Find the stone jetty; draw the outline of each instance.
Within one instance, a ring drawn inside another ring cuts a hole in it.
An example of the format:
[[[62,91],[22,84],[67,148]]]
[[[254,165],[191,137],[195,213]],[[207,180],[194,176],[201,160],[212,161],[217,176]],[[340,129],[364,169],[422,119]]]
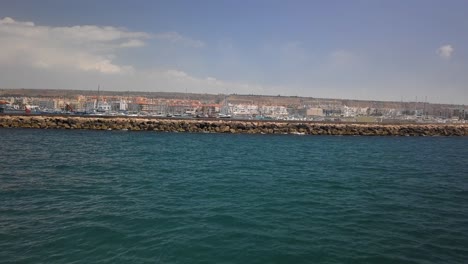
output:
[[[468,124],[391,124],[361,123],[325,123],[292,121],[265,121],[218,119],[177,119],[126,117],[46,116],[0,115],[0,128],[24,128],[47,129],[75,129],[98,130],[119,130],[142,131],[179,132],[208,133],[220,133],[269,134],[289,134],[312,135],[352,135],[375,136],[468,136]]]

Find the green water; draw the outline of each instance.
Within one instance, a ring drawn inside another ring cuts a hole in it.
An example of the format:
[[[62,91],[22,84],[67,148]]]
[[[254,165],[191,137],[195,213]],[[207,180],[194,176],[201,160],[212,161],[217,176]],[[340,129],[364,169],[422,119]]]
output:
[[[0,129],[0,263],[466,263],[468,259],[468,138],[354,137],[194,134],[139,132]]]

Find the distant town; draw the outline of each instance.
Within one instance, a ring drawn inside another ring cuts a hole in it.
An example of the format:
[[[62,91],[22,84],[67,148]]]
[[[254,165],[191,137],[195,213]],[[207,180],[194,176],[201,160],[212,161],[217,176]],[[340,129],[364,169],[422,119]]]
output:
[[[134,116],[176,118],[225,118],[255,120],[293,120],[316,121],[359,122],[373,122],[386,123],[391,122],[412,123],[416,122],[439,123],[468,123],[468,108],[464,105],[439,104],[429,103],[425,100],[404,101],[396,102],[314,98],[310,97],[221,94],[216,95],[210,94],[177,93],[159,92],[122,92],[102,91],[98,88],[97,90],[61,90],[39,89],[0,89],[0,114],[25,114],[34,115],[43,114],[113,116]]]

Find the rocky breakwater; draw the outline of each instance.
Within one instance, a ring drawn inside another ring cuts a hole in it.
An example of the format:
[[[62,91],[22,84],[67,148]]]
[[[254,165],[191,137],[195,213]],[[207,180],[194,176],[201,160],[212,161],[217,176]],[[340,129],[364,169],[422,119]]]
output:
[[[468,124],[360,124],[293,122],[271,121],[272,122],[256,121],[224,120],[220,119],[212,120],[184,119],[169,119],[106,117],[100,118],[96,117],[54,116],[16,116],[0,115],[0,128],[25,128],[48,129],[78,129],[101,130],[116,130],[178,132],[211,133],[235,133],[258,134],[290,134],[313,135],[353,135],[376,136],[468,136]]]

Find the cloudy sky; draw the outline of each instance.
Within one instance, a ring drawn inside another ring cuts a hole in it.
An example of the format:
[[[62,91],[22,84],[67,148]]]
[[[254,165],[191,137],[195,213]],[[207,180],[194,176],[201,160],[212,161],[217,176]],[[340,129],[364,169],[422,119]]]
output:
[[[198,1],[114,0],[43,0],[39,1],[3,0],[0,4],[0,88],[96,89],[99,83],[104,90],[169,91],[212,93],[262,94],[404,101],[427,100],[432,102],[468,104],[468,1],[396,0],[277,1],[273,0],[243,1],[202,0]]]

